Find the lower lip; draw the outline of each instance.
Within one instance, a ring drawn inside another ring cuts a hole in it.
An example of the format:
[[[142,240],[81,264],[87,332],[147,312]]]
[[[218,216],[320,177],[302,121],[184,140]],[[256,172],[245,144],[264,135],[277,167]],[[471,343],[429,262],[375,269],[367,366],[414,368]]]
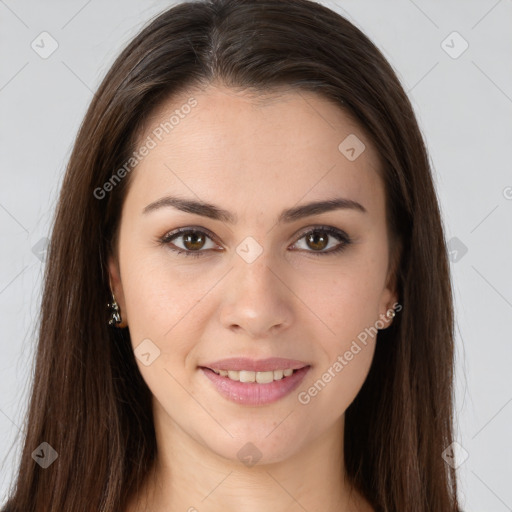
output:
[[[311,367],[307,366],[296,371],[291,375],[270,383],[246,383],[232,380],[227,377],[223,377],[208,368],[200,367],[202,371],[214,385],[219,393],[229,400],[238,404],[247,405],[264,405],[274,403],[290,393],[297,388]]]

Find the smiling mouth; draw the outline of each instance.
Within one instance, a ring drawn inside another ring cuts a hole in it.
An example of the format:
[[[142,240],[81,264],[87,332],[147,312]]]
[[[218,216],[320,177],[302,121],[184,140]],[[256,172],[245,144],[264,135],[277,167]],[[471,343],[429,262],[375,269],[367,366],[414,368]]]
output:
[[[213,372],[222,377],[225,377],[233,381],[245,383],[256,383],[265,384],[284,379],[290,376],[298,370],[289,368],[290,369],[282,369],[278,370],[257,372],[248,370],[220,370],[209,368],[204,368]]]
[[[208,367],[198,367],[213,385],[216,390],[225,398],[240,405],[255,406],[268,405],[284,398],[299,386],[312,366],[308,365],[295,369],[262,371],[258,372],[246,370],[232,370],[212,369]]]

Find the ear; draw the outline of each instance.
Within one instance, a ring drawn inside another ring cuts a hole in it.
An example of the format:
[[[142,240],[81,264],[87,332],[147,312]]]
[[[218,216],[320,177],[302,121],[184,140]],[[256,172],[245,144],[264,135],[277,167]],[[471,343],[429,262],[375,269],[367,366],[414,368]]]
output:
[[[115,296],[116,301],[119,306],[121,314],[122,322],[119,327],[124,327],[127,323],[127,316],[126,305],[122,283],[120,271],[119,264],[114,256],[110,255],[108,258],[108,270],[110,282],[111,290]]]
[[[390,316],[393,310],[397,313],[403,308],[399,303],[399,298],[396,290],[397,288],[396,283],[397,279],[396,266],[392,265],[388,274],[386,287],[383,291],[379,307],[379,320],[384,323],[383,330],[389,327],[393,321],[393,317]]]
[[[379,307],[379,318],[380,322],[384,323],[383,330],[390,326],[393,321],[393,317],[390,316],[393,309],[397,314],[401,307],[399,304],[397,294],[389,288],[386,288],[383,293]]]
[[[399,301],[400,299],[397,292],[397,284],[399,272],[399,268],[403,247],[403,240],[391,235],[390,242],[390,256],[388,262],[388,269],[385,288],[384,288],[379,306],[379,321],[384,324],[383,329],[388,328],[393,321],[394,317],[390,316],[393,310],[396,314],[403,308]]]

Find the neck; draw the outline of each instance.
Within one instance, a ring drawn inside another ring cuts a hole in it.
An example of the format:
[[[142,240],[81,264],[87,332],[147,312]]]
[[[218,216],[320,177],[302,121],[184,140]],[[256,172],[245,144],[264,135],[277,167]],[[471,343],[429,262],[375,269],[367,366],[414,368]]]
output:
[[[166,415],[157,414],[155,425],[158,453],[153,469],[148,475],[142,492],[136,496],[126,512],[169,512],[176,511],[199,512],[255,512],[265,510],[280,512],[323,510],[329,512],[368,511],[372,510],[362,496],[349,485],[345,471],[343,449],[344,415],[321,436],[301,450],[294,451],[292,446],[290,456],[273,461],[251,464],[250,458],[230,460],[212,451],[202,440],[191,437]],[[256,454],[256,449],[245,440],[239,443],[250,454]],[[261,454],[261,461],[271,459],[265,454]]]

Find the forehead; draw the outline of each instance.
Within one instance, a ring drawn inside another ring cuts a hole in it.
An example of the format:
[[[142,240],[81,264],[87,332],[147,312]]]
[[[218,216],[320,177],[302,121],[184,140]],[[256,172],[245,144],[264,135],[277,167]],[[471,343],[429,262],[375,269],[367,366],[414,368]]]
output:
[[[344,196],[364,204],[366,208],[382,214],[384,202],[383,184],[379,174],[380,161],[377,153],[359,125],[334,103],[313,92],[283,89],[264,94],[235,90],[220,86],[209,86],[202,90],[195,90],[172,97],[155,110],[147,121],[138,141],[138,147],[151,141],[151,148],[132,173],[131,194],[147,202],[169,192],[210,202],[233,205],[242,212],[250,206],[262,207],[276,203],[290,205],[300,202],[337,196]]]

